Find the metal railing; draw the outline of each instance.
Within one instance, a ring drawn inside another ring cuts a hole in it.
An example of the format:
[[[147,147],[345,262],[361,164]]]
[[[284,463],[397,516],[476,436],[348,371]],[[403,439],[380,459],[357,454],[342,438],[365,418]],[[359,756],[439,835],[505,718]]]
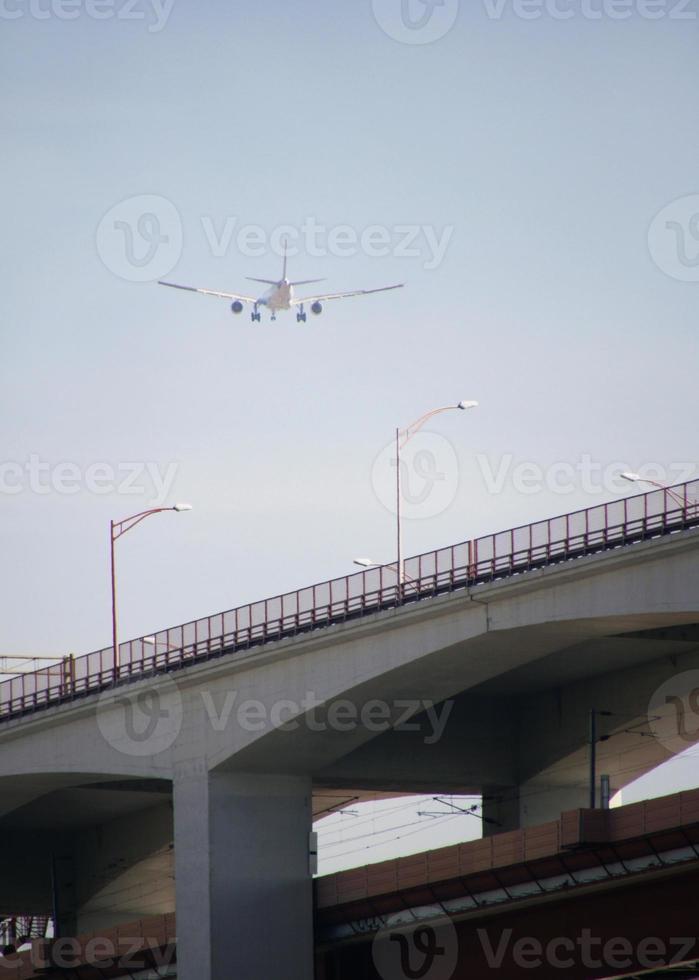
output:
[[[298,634],[329,627],[367,614],[590,554],[699,525],[699,480],[669,488],[656,490],[460,543],[406,559],[404,583],[399,587],[395,564],[372,568],[213,615],[120,644],[118,669],[114,670],[111,646],[71,660],[70,669],[56,674],[41,670],[0,682],[0,721],[160,672],[166,672]]]
[[[0,917],[0,945],[5,948],[9,946],[18,948],[33,939],[44,938],[53,930],[53,923],[50,915],[46,914],[32,915],[4,916]]]

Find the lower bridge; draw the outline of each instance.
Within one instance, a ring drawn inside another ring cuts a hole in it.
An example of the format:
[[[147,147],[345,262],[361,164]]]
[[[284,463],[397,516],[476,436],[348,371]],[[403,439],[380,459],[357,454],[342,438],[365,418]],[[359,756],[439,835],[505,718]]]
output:
[[[573,810],[546,824],[320,878],[316,890],[316,980],[403,980],[408,977],[447,978],[525,977],[606,978],[626,976],[699,977],[699,920],[696,897],[699,881],[699,789],[611,810]]]
[[[699,976],[699,922],[696,899],[699,882],[699,789],[610,810],[572,810],[542,825],[317,878],[315,884],[315,980],[461,980],[494,976],[609,980],[636,977],[688,980]],[[57,980],[63,978],[131,977],[143,980],[178,976],[175,914],[151,917],[76,938],[34,939],[30,948],[0,957],[0,975],[11,980]],[[283,977],[284,950],[279,949],[279,977]],[[266,923],[273,943],[275,922]]]

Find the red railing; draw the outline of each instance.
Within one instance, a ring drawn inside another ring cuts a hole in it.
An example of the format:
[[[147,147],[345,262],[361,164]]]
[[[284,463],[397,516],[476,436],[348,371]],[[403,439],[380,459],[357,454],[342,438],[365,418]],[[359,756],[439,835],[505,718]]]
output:
[[[320,629],[377,611],[593,553],[699,525],[699,480],[669,488],[656,490],[468,541],[407,559],[403,586],[398,586],[395,566],[384,565],[243,606],[120,644],[119,666],[115,672],[111,646],[78,658],[64,658],[62,670],[26,673],[0,683],[0,721],[158,672],[164,672],[304,632]]]

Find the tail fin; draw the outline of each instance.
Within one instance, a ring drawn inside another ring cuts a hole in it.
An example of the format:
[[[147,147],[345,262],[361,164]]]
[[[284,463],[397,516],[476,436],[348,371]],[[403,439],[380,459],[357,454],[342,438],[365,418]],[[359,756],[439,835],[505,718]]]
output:
[[[288,241],[285,237],[283,248],[283,262],[282,281],[286,280],[287,268],[287,249]]]

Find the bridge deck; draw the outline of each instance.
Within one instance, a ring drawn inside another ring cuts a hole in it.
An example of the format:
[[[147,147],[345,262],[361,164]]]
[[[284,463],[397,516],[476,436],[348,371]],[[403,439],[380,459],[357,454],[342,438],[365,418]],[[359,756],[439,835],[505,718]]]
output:
[[[406,559],[404,583],[398,583],[395,565],[385,565],[338,578],[187,623],[120,644],[117,658],[111,646],[78,658],[70,657],[53,666],[0,682],[0,722],[158,673],[167,672],[378,612],[537,569],[699,526],[699,480],[684,484],[645,493],[474,539]]]

